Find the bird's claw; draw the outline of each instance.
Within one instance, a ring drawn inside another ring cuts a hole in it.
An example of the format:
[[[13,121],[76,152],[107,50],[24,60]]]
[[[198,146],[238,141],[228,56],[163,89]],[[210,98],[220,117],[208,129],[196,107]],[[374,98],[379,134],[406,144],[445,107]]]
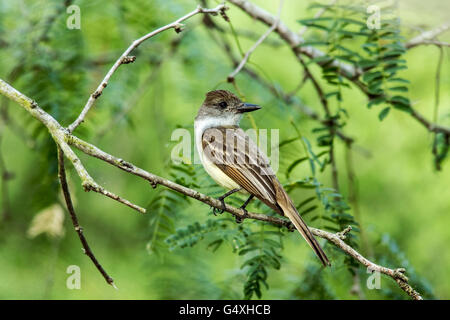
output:
[[[239,208],[245,213],[241,216],[237,216],[235,217],[236,223],[238,223],[239,224],[243,222],[246,217],[247,219],[248,213],[248,212],[243,205],[242,207]]]
[[[216,217],[218,215],[216,214],[221,214],[225,211],[226,207],[225,209],[225,204],[224,199],[220,198],[217,200],[220,200],[222,205],[222,208],[221,209],[214,207],[213,209],[213,213]]]

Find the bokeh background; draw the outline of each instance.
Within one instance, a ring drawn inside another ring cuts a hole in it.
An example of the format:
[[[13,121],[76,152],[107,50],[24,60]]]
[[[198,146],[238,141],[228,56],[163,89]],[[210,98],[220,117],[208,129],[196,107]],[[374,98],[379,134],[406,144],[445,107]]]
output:
[[[208,247],[208,235],[194,247],[152,250],[154,214],[164,218],[164,211],[153,210],[151,204],[164,187],[153,190],[146,182],[99,161],[80,154],[81,159],[92,176],[106,188],[142,206],[150,206],[147,215],[140,215],[127,207],[100,195],[83,191],[79,179],[68,162],[70,183],[81,225],[96,256],[115,281],[119,291],[109,287],[82,250],[67,213],[54,204],[62,204],[58,186],[55,147],[42,125],[18,106],[3,99],[1,103],[0,148],[3,179],[0,185],[0,299],[206,299],[241,298],[247,270],[241,268],[244,258],[233,252],[230,245],[224,244],[215,251]],[[343,104],[349,115],[344,131],[356,140],[353,157],[358,192],[359,222],[367,237],[364,245],[359,236],[360,252],[389,267],[405,267],[426,298],[450,298],[450,252],[447,247],[450,242],[450,167],[446,160],[441,171],[435,170],[431,151],[433,135],[406,113],[394,109],[382,123],[378,119],[379,109],[367,109],[367,99],[356,88],[343,91]],[[32,98],[64,125],[71,124],[114,61],[134,39],[191,11],[199,2],[191,0],[73,1],[81,10],[81,30],[69,30],[66,26],[67,15],[61,1],[4,1],[0,1],[0,77]],[[186,29],[181,35],[169,30],[142,44],[134,54],[138,57],[135,63],[120,67],[76,134],[106,151],[161,176],[170,178],[171,133],[180,126],[192,131],[194,117],[207,91],[217,88],[237,91],[224,81],[234,67],[204,27],[200,15],[186,21]],[[295,232],[284,236],[280,270],[269,270],[268,289],[262,289],[264,299],[358,299],[350,291],[354,280],[339,254],[327,245],[325,249],[335,261],[332,268],[323,271],[305,243]],[[286,105],[242,72],[235,80],[247,100],[264,106],[262,110],[243,120],[242,126],[250,129],[253,120],[261,128],[279,128],[281,141],[296,136],[292,120],[308,140],[315,141],[312,131],[316,123],[291,106]],[[404,55],[408,68],[400,74],[411,82],[408,95],[415,108],[431,120],[433,114],[439,49],[434,46],[422,46],[410,50]],[[260,74],[288,92],[294,90],[303,77],[303,70],[289,48],[274,34],[250,56]],[[410,0],[399,2],[398,12],[402,22],[402,35],[407,39],[448,21],[449,2],[437,0]],[[245,52],[267,28],[230,4],[229,16],[235,29],[244,32],[238,38]],[[188,205],[177,207],[171,221],[175,230],[212,218],[211,208],[191,200]],[[293,31],[302,28],[297,19],[312,17],[318,9],[307,9],[312,1],[286,0],[281,18]],[[407,299],[390,278],[381,277],[381,290],[366,290],[367,270],[359,269],[363,297],[370,299]],[[449,125],[450,74],[448,50],[444,50],[440,84],[440,123]],[[296,94],[296,98],[321,114],[322,108],[311,83],[307,82]],[[286,183],[286,166],[302,153],[301,144],[280,149],[281,165],[278,177]],[[337,161],[342,194],[348,198],[344,143],[336,140]],[[196,164],[198,190],[217,197],[222,191],[206,178],[202,169]],[[70,264],[81,267],[81,290],[70,290],[66,288],[67,268]],[[309,174],[307,165],[300,165],[291,173],[290,180],[303,179]],[[224,29],[234,51],[238,52],[228,24],[218,17],[213,20]],[[252,0],[275,15],[279,1]],[[318,175],[324,186],[331,186],[330,170]],[[293,198],[298,203],[307,197],[298,190]],[[440,37],[440,41],[450,41],[448,32]],[[321,228],[321,222],[315,219],[310,225]],[[312,65],[311,70],[320,77],[320,69]],[[312,37],[316,31],[308,30],[304,37]],[[32,220],[40,214],[42,220]]]

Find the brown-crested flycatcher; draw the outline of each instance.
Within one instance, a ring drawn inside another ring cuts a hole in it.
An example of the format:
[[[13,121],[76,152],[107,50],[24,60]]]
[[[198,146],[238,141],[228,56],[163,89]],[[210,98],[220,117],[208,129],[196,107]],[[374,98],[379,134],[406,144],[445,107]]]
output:
[[[267,158],[239,126],[243,113],[260,109],[258,105],[244,103],[233,93],[223,90],[215,90],[207,93],[204,101],[195,119],[195,135],[196,145],[202,164],[209,175],[220,185],[230,190],[219,198],[224,207],[224,199],[237,191],[251,195],[241,207],[245,213],[245,208],[254,196],[278,213],[285,216],[290,220],[305,239],[325,266],[330,265],[329,260],[296,209],[294,204],[284,189],[270,166]]]

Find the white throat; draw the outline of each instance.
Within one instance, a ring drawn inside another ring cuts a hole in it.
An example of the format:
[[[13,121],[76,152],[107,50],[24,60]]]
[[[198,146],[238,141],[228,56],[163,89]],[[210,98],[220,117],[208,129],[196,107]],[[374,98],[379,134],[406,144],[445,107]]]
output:
[[[233,126],[239,124],[239,119],[237,120],[233,117],[203,117],[199,118],[196,118],[194,122],[194,127],[195,139],[197,150],[201,160],[203,161],[202,156],[202,138],[204,131],[210,128],[228,126]]]

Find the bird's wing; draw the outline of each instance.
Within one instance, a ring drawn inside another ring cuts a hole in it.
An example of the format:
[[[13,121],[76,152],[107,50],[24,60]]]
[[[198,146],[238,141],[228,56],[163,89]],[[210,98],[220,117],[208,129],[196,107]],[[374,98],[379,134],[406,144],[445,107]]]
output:
[[[216,127],[205,130],[202,137],[203,154],[209,158],[216,166],[248,192],[258,198],[272,208],[281,213],[277,203],[276,190],[274,185],[279,183],[274,173],[269,164],[269,160],[259,149],[253,141],[243,130],[238,127]]]
[[[288,217],[305,239],[325,266],[330,264],[328,259],[304,221],[300,216],[292,201],[278,180],[270,166],[267,157],[262,153],[254,142],[238,127],[216,127],[205,130],[202,137],[203,154],[227,175],[248,192],[252,194],[277,212]]]

